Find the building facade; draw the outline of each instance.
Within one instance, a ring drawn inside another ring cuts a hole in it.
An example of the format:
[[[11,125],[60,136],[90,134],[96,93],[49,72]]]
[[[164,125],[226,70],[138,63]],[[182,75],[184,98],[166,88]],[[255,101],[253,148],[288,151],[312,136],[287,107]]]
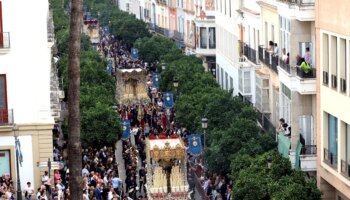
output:
[[[52,160],[53,148],[52,131],[54,124],[54,119],[51,106],[51,81],[52,59],[51,48],[54,42],[51,16],[49,10],[49,2],[45,0],[40,1],[33,9],[26,9],[34,6],[29,2],[2,0],[0,4],[0,105],[0,174],[9,173],[16,184],[17,179],[16,168],[16,160],[14,135],[18,135],[22,151],[23,161],[19,168],[20,178],[23,189],[27,181],[33,182],[35,188],[39,187],[41,183],[40,177],[42,172],[48,169],[36,167],[36,162]],[[23,20],[23,16],[31,16],[30,24]]]
[[[349,51],[350,37],[348,20],[350,16],[346,9],[350,6],[350,2],[345,0],[328,1],[316,0],[317,9],[316,16],[316,39],[316,62],[318,79],[317,80],[317,89],[318,93],[317,97],[318,109],[317,122],[320,126],[317,126],[317,141],[318,149],[317,175],[319,187],[323,193],[323,199],[350,200],[350,116],[349,112],[350,98],[349,82],[350,78]]]

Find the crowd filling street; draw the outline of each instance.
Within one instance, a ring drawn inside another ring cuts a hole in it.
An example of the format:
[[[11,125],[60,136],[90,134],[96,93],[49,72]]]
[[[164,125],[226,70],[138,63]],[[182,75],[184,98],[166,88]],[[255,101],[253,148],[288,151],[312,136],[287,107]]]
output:
[[[114,36],[109,34],[107,30],[101,28],[100,32],[101,37],[100,39],[101,43],[95,48],[106,58],[114,60],[114,71],[118,68],[140,68],[147,71],[147,88],[149,101],[124,104],[116,104],[116,110],[121,120],[130,120],[130,125],[131,133],[130,137],[121,140],[121,149],[114,147],[106,146],[101,148],[91,147],[82,150],[82,161],[83,167],[82,171],[83,195],[83,200],[112,200],[116,199],[121,200],[139,200],[148,199],[147,192],[146,178],[147,174],[146,155],[146,138],[153,139],[181,138],[187,147],[187,178],[189,185],[188,199],[197,199],[226,200],[231,199],[231,192],[232,186],[225,175],[213,174],[208,174],[203,165],[200,156],[192,156],[188,150],[188,137],[191,132],[184,127],[179,127],[176,122],[176,111],[175,107],[166,107],[163,99],[162,92],[152,84],[152,72],[156,72],[156,63],[145,63],[141,60],[132,58],[129,50],[125,44]],[[70,194],[69,187],[69,167],[65,161],[67,158],[67,152],[66,145],[58,145],[56,144],[54,148],[54,161],[61,161],[66,163],[62,169],[54,170],[53,175],[49,176],[49,174],[46,170],[41,179],[42,185],[37,188],[33,188],[32,183],[28,182],[22,193],[26,200],[61,200],[68,199]],[[9,174],[3,174],[0,180],[0,199],[14,199],[14,186]],[[122,158],[116,157],[116,151],[121,151]],[[124,172],[125,180],[121,175]],[[118,162],[122,159],[124,164]]]

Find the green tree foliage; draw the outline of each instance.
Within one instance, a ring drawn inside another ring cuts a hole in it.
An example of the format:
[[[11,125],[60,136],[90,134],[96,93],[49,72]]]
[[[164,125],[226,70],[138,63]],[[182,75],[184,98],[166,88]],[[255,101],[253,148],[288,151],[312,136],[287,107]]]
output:
[[[84,147],[90,146],[99,147],[106,145],[113,145],[120,136],[121,133],[118,116],[112,108],[115,102],[115,81],[106,71],[107,61],[101,57],[98,53],[93,50],[91,46],[89,37],[83,33],[82,37],[81,52],[81,92],[80,96],[81,120],[81,140]],[[52,7],[54,11],[54,18],[55,28],[58,23],[59,28],[55,29],[58,53],[61,57],[57,65],[59,77],[61,77],[63,81],[63,89],[67,92],[68,81],[67,76],[67,55],[69,36],[68,26],[68,16],[64,13],[62,5],[60,0],[53,0]],[[102,8],[106,4],[99,3],[98,5]]]
[[[317,200],[321,199],[321,193],[316,187],[315,181],[310,179],[305,179],[305,174],[304,172],[291,169],[290,161],[282,157],[275,151],[270,151],[255,158],[244,156],[239,156],[230,164],[237,165],[232,168],[236,170],[234,173],[237,177],[233,189],[233,198],[238,200],[247,199],[266,200],[270,199],[277,200]],[[268,165],[268,157],[272,160],[270,167]],[[243,160],[240,163],[238,159]],[[243,167],[240,170],[239,167]]]
[[[176,53],[176,52],[180,54],[181,52],[178,48],[174,42],[164,37],[152,36],[154,37],[145,37],[141,39],[136,40],[136,41],[134,45],[139,51],[140,58],[144,60],[146,62],[150,63],[158,60],[159,61],[162,55],[165,55],[171,52],[172,54]]]

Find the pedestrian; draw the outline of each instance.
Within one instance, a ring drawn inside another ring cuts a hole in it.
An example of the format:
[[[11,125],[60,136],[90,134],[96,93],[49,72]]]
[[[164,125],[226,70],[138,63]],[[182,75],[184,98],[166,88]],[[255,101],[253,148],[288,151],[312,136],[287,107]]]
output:
[[[25,200],[31,200],[33,195],[34,195],[34,190],[32,186],[31,187],[31,182],[27,182],[27,184],[23,191],[25,198]]]

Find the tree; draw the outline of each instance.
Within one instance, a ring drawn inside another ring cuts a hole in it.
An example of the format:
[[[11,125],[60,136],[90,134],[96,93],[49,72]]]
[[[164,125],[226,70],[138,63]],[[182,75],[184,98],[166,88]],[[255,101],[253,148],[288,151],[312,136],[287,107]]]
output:
[[[245,199],[267,200],[271,199],[286,200],[317,200],[321,199],[321,193],[317,188],[314,180],[310,179],[305,179],[305,173],[301,171],[291,169],[291,165],[288,159],[284,158],[276,151],[270,151],[254,158],[243,156],[238,156],[235,161],[230,164],[235,164],[239,165],[234,167],[235,171],[231,176],[235,176],[233,191],[233,198],[238,200]],[[272,162],[269,168],[267,158],[271,158]],[[242,157],[242,164],[237,160]],[[242,167],[240,170],[237,168]]]
[[[154,36],[152,37],[145,37],[141,39],[137,39],[134,45],[139,51],[140,58],[144,60],[146,62],[151,63],[156,61],[160,61],[162,55],[165,55],[171,52],[174,53],[177,51],[181,52],[177,46],[176,45],[174,41],[168,39],[163,37]]]
[[[69,41],[68,68],[68,114],[69,112],[68,119],[69,130],[68,141],[68,155],[70,171],[70,199],[76,200],[82,198],[82,187],[81,174],[82,164],[81,159],[75,159],[82,157],[80,137],[80,78],[80,57],[81,35],[82,13],[82,0],[71,0],[71,12]]]

